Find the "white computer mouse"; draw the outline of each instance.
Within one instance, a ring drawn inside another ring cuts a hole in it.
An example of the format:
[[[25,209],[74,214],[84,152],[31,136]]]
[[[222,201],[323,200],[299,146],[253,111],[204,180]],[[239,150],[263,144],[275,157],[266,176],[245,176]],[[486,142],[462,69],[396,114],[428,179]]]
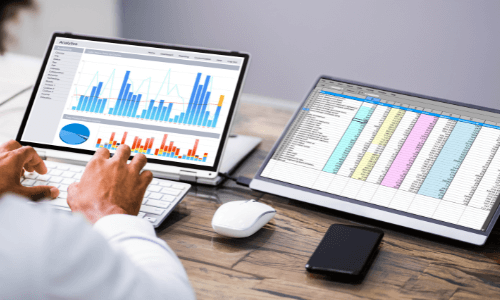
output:
[[[229,237],[242,238],[250,236],[256,232],[271,220],[276,215],[276,210],[268,205],[252,200],[243,200],[241,201],[234,201],[226,203],[220,206],[214,215],[212,221],[212,227],[216,233]]]

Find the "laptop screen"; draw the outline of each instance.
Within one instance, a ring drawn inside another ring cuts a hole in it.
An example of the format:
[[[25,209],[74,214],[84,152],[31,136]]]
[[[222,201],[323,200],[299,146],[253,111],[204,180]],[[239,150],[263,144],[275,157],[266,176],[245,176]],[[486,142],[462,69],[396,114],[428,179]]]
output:
[[[373,206],[383,210],[395,211],[432,222],[443,222],[449,226],[481,231],[486,230],[499,204],[500,184],[500,117],[498,113],[343,82],[322,77],[311,92],[302,108],[295,118],[261,174],[264,177],[326,193],[338,195],[353,199],[359,204]]]
[[[44,68],[36,88],[29,112],[25,121],[21,141],[54,146],[58,149],[82,150],[89,154],[99,148],[106,148],[113,152],[121,143],[130,146],[133,154],[142,152],[151,160],[177,166],[189,166],[211,171],[216,167],[227,131],[235,100],[240,87],[248,56],[234,53],[161,46],[109,40],[61,37],[56,36],[46,59]]]

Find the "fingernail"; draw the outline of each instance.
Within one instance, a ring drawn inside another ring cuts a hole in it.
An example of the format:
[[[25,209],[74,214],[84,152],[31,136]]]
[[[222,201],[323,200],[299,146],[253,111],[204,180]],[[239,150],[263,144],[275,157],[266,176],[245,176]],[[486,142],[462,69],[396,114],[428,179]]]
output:
[[[50,190],[52,199],[53,198],[55,198],[59,195],[59,191],[58,188],[54,187],[53,186]]]

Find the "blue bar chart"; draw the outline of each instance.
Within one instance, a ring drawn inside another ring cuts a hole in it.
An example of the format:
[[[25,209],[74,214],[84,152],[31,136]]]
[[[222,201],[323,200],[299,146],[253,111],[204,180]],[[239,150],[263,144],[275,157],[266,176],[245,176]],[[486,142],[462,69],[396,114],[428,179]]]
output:
[[[201,127],[216,128],[220,113],[224,100],[224,95],[220,95],[217,103],[210,103],[210,100],[212,92],[208,89],[213,76],[207,75],[202,83],[202,73],[197,73],[187,105],[181,103],[167,102],[162,99],[144,99],[144,94],[138,93],[134,93],[130,82],[131,71],[126,71],[122,81],[119,93],[113,106],[111,107],[110,98],[101,97],[103,89],[103,82],[98,82],[96,85],[91,87],[90,95],[78,95],[78,104],[70,108],[74,111],[85,112],[131,118],[178,124],[182,124]],[[173,110],[175,104],[178,108],[182,106],[181,112],[174,115]],[[215,110],[210,110],[211,105]]]

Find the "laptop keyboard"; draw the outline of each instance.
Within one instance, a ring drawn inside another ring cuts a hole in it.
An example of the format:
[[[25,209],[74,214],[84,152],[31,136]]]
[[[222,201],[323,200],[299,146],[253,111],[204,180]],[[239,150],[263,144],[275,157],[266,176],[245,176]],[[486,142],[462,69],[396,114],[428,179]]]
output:
[[[191,186],[190,184],[167,180],[154,178],[148,187],[144,197],[142,203],[138,217],[146,219],[154,225],[154,227],[158,227],[184,197],[187,193]],[[57,199],[44,201],[59,209],[70,211],[67,201],[67,192],[69,185],[80,180],[86,167],[56,162],[44,161],[48,169],[47,174],[41,175],[35,172],[26,172],[23,177],[21,183],[25,186],[49,185],[58,187],[60,193]]]

